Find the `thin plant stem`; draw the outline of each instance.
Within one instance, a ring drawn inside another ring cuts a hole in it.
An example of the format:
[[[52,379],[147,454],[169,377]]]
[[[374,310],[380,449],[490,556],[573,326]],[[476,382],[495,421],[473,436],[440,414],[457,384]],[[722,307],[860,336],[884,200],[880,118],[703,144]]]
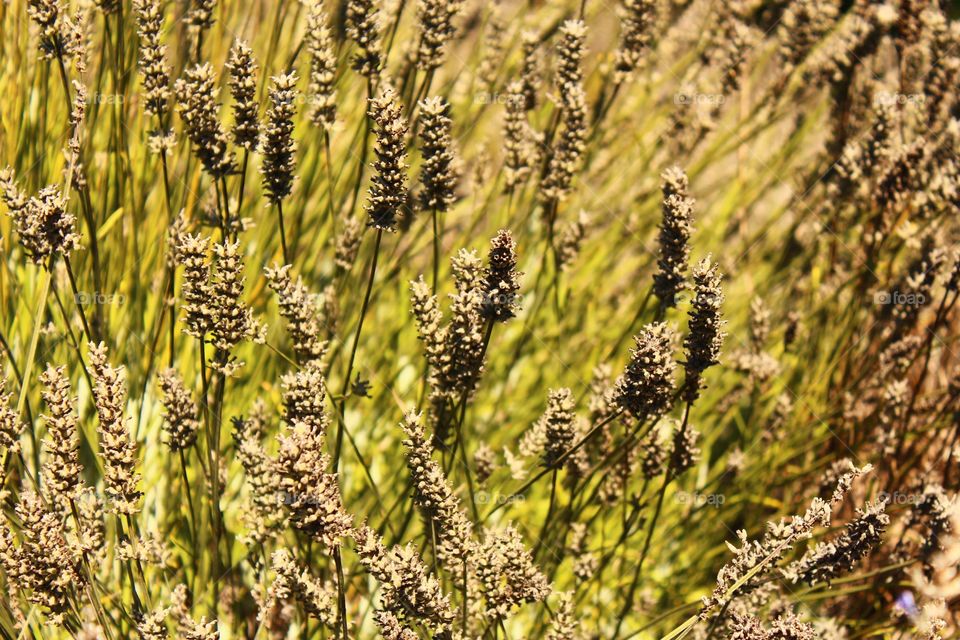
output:
[[[349,391],[352,373],[364,323],[367,312],[376,275],[378,258],[383,233],[383,229],[378,228],[376,233],[372,256],[370,262],[369,275],[357,325],[341,391],[340,414],[342,418],[338,425],[333,466],[335,472],[339,469],[344,431],[347,392]]]
[[[285,264],[292,264],[291,257],[288,247],[286,237],[284,226],[284,218],[281,200],[276,202],[277,212],[278,226],[280,237],[283,258]]]

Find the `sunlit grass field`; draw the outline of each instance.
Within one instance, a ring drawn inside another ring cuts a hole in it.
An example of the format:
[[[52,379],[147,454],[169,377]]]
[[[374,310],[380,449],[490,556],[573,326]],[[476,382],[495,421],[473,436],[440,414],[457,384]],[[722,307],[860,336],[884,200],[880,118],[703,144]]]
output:
[[[4,638],[545,638],[777,640],[956,637],[960,584],[956,494],[960,479],[960,371],[957,360],[960,27],[937,1],[598,0],[522,2],[463,0],[12,0],[0,4],[0,247],[1,445],[0,632]]]

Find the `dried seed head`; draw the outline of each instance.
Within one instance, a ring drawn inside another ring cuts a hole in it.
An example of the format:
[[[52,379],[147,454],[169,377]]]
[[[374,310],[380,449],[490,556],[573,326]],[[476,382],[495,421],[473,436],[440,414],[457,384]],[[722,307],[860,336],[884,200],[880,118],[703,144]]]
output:
[[[598,572],[600,564],[596,554],[592,553],[584,553],[575,559],[572,569],[574,576],[581,582],[587,582],[593,578]]]
[[[790,548],[793,543],[810,538],[815,527],[829,525],[831,516],[830,506],[820,498],[814,498],[804,514],[781,519],[777,522],[768,522],[765,534],[758,540],[750,540],[743,529],[736,532],[741,546],[727,545],[733,551],[733,558],[720,569],[717,576],[717,584],[711,596],[704,599],[700,617],[705,618],[715,607],[725,605],[736,595],[742,595],[756,589],[763,579]]]
[[[474,452],[473,461],[477,479],[482,484],[497,470],[497,459],[494,450],[485,443],[481,443]]]
[[[25,428],[25,424],[15,409],[11,407],[12,393],[5,393],[7,381],[6,376],[0,375],[0,449],[11,454],[17,453],[20,449],[19,438]],[[2,483],[0,483],[0,492],[2,492]]]
[[[340,310],[337,290],[333,283],[329,283],[324,289],[322,293],[322,298],[321,307],[323,311],[326,333],[328,337],[332,335],[337,331],[337,327],[340,314]]]
[[[453,22],[462,8],[463,0],[418,0],[417,7],[417,15],[419,35],[419,44],[417,52],[417,67],[424,71],[431,71],[442,65],[446,58],[448,42],[455,36],[456,32]]]
[[[589,421],[594,424],[607,420],[616,411],[613,400],[614,390],[612,379],[612,369],[608,363],[600,363],[593,369],[589,386],[590,393],[588,401]]]
[[[66,13],[61,0],[28,0],[27,7],[28,16],[39,29],[40,40],[39,48],[44,58],[49,59],[64,57],[71,57],[79,53],[76,35],[77,27]]]
[[[50,364],[40,378],[44,386],[43,397],[50,413],[43,416],[49,435],[44,442],[44,448],[48,454],[48,458],[43,468],[43,476],[45,485],[52,498],[63,504],[76,497],[80,486],[80,478],[78,420],[75,408],[76,400],[71,393],[70,382],[66,376],[64,367],[53,368]]]
[[[46,610],[50,624],[60,624],[76,605],[73,595],[76,588],[84,584],[78,561],[68,545],[60,517],[45,506],[40,496],[28,490],[20,494],[20,500],[16,507],[16,513],[20,521],[21,545],[13,551],[18,567],[16,578],[19,587],[28,593],[28,598],[31,603]]]
[[[216,259],[209,286],[211,323],[210,332],[214,346],[224,352],[229,352],[242,341],[258,338],[259,327],[253,318],[252,311],[242,300],[244,289],[243,261],[239,249],[239,241],[235,242],[215,243],[214,248]]]
[[[100,452],[103,459],[105,491],[109,501],[109,510],[115,514],[132,515],[138,512],[142,494],[137,487],[140,478],[137,470],[137,456],[136,445],[131,436],[124,413],[127,396],[124,369],[111,367],[107,359],[107,350],[103,342],[99,344],[89,343],[94,400],[99,420]]]
[[[571,86],[583,87],[583,74],[582,65],[585,49],[584,45],[587,31],[584,22],[577,20],[567,20],[560,27],[561,40],[557,47],[557,53],[556,86],[562,95],[569,91]]]
[[[530,111],[536,108],[538,101],[538,93],[541,82],[541,63],[539,47],[540,43],[540,36],[534,31],[525,31],[521,34],[522,40],[523,59],[521,73],[521,92],[524,98],[523,106],[525,111]]]
[[[733,17],[726,21],[725,32],[720,51],[720,62],[723,74],[720,95],[728,95],[736,92],[740,87],[749,51],[754,42],[755,38],[748,27],[739,19]]]
[[[158,155],[171,153],[176,146],[177,138],[173,131],[169,130],[158,129],[150,133],[147,141],[148,149],[152,154]]]
[[[229,83],[231,95],[234,102],[233,108],[234,122],[231,132],[234,143],[250,151],[256,151],[260,135],[257,98],[257,81],[256,76],[257,66],[252,49],[242,40],[236,39],[231,49],[227,67],[230,73]]]
[[[205,617],[201,617],[199,621],[186,617],[181,623],[179,631],[183,640],[220,640],[220,635],[217,628],[217,620],[207,621]]]
[[[574,176],[578,173],[586,141],[587,119],[587,99],[583,89],[583,44],[588,29],[580,20],[568,20],[560,27],[561,39],[557,49],[557,88],[560,94],[560,116],[563,127],[556,145],[549,153],[546,172],[540,185],[540,198],[545,201],[562,201],[569,195]]]
[[[268,591],[267,600],[272,605],[280,601],[297,601],[309,615],[318,619],[329,627],[336,623],[336,616],[330,613],[336,611],[336,593],[334,588],[311,575],[308,569],[300,565],[288,549],[279,549],[272,554],[270,564],[276,576]]]
[[[327,341],[322,338],[321,321],[323,314],[317,303],[317,296],[310,294],[299,275],[294,281],[290,275],[291,265],[266,268],[265,273],[269,285],[277,295],[280,312],[287,322],[288,332],[292,340],[294,351],[299,361],[306,362],[323,359],[327,348]]]
[[[927,116],[927,126],[933,130],[938,130],[948,125],[950,118],[947,112],[952,101],[952,89],[956,84],[960,67],[960,61],[955,46],[960,35],[954,23],[948,21],[945,14],[938,10],[929,10],[922,14],[926,29],[930,32],[930,58],[937,61],[930,69],[923,86],[924,100]]]
[[[628,491],[629,481],[636,469],[637,463],[637,448],[630,446],[603,479],[599,492],[599,498],[605,506],[610,507],[629,499]]]
[[[196,439],[199,423],[197,419],[197,407],[176,369],[170,368],[160,372],[158,379],[162,395],[162,402],[164,409],[164,417],[163,428],[166,435],[166,444],[174,451],[184,450],[192,446]]]
[[[922,187],[924,170],[927,163],[927,155],[929,151],[929,146],[924,139],[920,138],[909,145],[904,146],[895,152],[891,152],[891,158],[886,164],[886,169],[879,177],[875,190],[874,203],[880,209],[886,211],[893,211],[910,201],[914,193]]]
[[[819,543],[799,560],[793,563],[784,570],[784,575],[795,583],[801,581],[811,585],[821,582],[828,582],[854,570],[859,562],[879,545],[890,521],[889,517],[885,512],[885,502],[882,500],[868,504],[863,510],[858,509],[856,517],[846,525],[845,532],[835,539]]]
[[[321,365],[317,360],[306,361],[302,368],[283,376],[281,382],[283,389],[284,419],[290,427],[300,424],[305,425],[317,436],[324,437],[329,425],[329,419],[325,412],[326,388]]]
[[[445,339],[439,372],[439,390],[454,397],[471,396],[482,374],[484,354],[483,323],[481,313],[483,303],[482,284],[483,267],[475,252],[462,249],[451,261],[457,292],[451,296],[450,312],[451,318]]]
[[[513,81],[507,87],[507,95],[505,105],[503,140],[505,154],[504,165],[505,192],[510,193],[530,176],[539,156],[535,134],[527,119],[526,110],[526,99],[523,93],[523,82]]]
[[[477,75],[481,81],[484,89],[491,92],[496,90],[499,72],[503,62],[504,42],[506,27],[500,6],[495,4],[490,7],[489,14],[485,27],[483,42],[483,56],[479,64]]]
[[[657,16],[657,0],[623,0],[619,13],[621,24],[620,40],[616,53],[615,68],[615,81],[621,82],[633,73],[648,50],[654,38]]]
[[[770,332],[770,322],[771,312],[764,303],[762,298],[758,296],[750,300],[749,315],[749,328],[751,341],[754,347],[757,351],[761,351],[766,342]]]
[[[688,425],[682,425],[674,431],[672,440],[671,461],[671,472],[676,476],[680,475],[695,464],[701,451],[695,446],[700,434]]]
[[[769,629],[764,628],[763,623],[756,617],[748,612],[731,610],[728,626],[733,630],[730,636],[731,640],[813,640],[818,637],[827,637],[818,635],[813,625],[801,622],[798,617],[791,613],[784,616],[778,616]]]
[[[784,74],[788,75],[799,65],[811,50],[831,28],[836,21],[838,13],[838,5],[829,0],[798,0],[787,7],[778,26],[777,37],[780,42],[780,53],[784,61]]]
[[[488,257],[488,266],[485,272],[483,317],[498,322],[504,322],[514,316],[519,308],[518,297],[520,272],[516,271],[517,261],[516,244],[509,230],[501,229],[491,241]]]
[[[786,615],[777,617],[772,624],[768,637],[772,640],[815,640],[818,636],[814,627],[812,624],[802,622],[795,614],[789,613]]]
[[[355,262],[360,248],[364,228],[355,218],[351,217],[346,219],[340,232],[337,237],[337,242],[335,250],[335,264],[346,271],[350,270]]]
[[[260,145],[263,158],[261,171],[263,176],[263,188],[272,204],[276,204],[290,194],[294,177],[296,145],[292,135],[294,127],[293,118],[296,112],[295,104],[297,97],[296,85],[298,78],[295,73],[273,76],[270,92],[270,105]]]
[[[308,86],[309,102],[308,117],[316,125],[328,131],[333,127],[336,119],[335,81],[337,60],[334,49],[334,40],[328,26],[328,18],[320,0],[313,0],[310,5],[307,23],[306,45],[310,58],[309,87]]]
[[[165,621],[169,610],[165,608],[159,608],[154,610],[140,615],[136,627],[137,633],[142,640],[166,640],[169,636],[167,627]]]
[[[564,592],[559,594],[560,600],[553,619],[551,623],[551,627],[545,636],[546,640],[574,640],[580,636],[580,624],[576,617],[573,596],[573,592]]]
[[[645,479],[650,480],[660,475],[664,471],[664,467],[667,457],[667,449],[661,439],[661,435],[659,429],[653,429],[645,439],[641,445],[643,456],[641,464],[641,471]]]
[[[215,21],[214,16],[214,12],[216,8],[216,0],[191,0],[189,9],[186,15],[186,23],[191,26],[201,29],[207,29],[213,26]]]
[[[785,350],[789,350],[793,346],[796,341],[798,333],[800,329],[800,314],[796,311],[792,310],[787,313],[786,320],[786,325],[783,336],[783,345]]]
[[[394,613],[389,611],[377,610],[372,615],[374,621],[383,639],[384,640],[418,640],[419,636],[415,631],[401,622]]]
[[[29,204],[29,200],[26,194],[21,191],[16,185],[14,172],[12,168],[8,167],[0,172],[0,196],[8,210],[8,215],[12,216],[15,220],[26,215],[27,208]]]
[[[352,66],[360,74],[369,77],[378,76],[381,65],[380,18],[376,3],[372,0],[349,0],[346,9],[346,31],[349,38],[356,44],[357,50],[354,56]]]
[[[228,141],[219,118],[219,105],[217,98],[216,77],[212,66],[207,62],[187,69],[184,77],[175,82],[175,90],[178,108],[181,114],[187,134],[205,170],[218,179],[233,171],[233,155],[228,149]]]
[[[658,416],[668,410],[672,404],[672,397],[674,384],[673,377],[676,365],[672,356],[673,345],[676,339],[676,334],[666,323],[654,323],[644,327],[634,339],[636,346],[631,352],[631,359],[627,366],[623,375],[617,380],[614,400],[618,407],[639,419]]]
[[[139,38],[139,66],[144,97],[144,112],[163,120],[167,114],[170,97],[170,80],[166,45],[162,44],[161,36],[163,29],[163,11],[159,0],[134,0],[133,5],[135,13]]]
[[[562,101],[561,112],[562,129],[555,147],[549,150],[550,155],[547,165],[546,172],[540,185],[540,198],[545,201],[560,201],[569,196],[574,176],[579,172],[586,141],[586,100],[583,88],[580,84],[569,83],[563,86],[561,97]]]
[[[423,160],[420,175],[420,181],[423,187],[419,195],[420,210],[442,212],[448,211],[456,199],[455,190],[459,178],[451,135],[450,105],[439,96],[420,101],[421,119],[420,137]]]
[[[368,194],[368,202],[366,207],[369,217],[369,225],[381,230],[395,231],[398,218],[402,215],[408,199],[406,152],[405,141],[407,127],[398,94],[385,82],[384,87],[376,98],[371,98],[369,114],[376,124],[377,141],[375,147],[376,159],[373,164],[374,172]]]
[[[67,256],[78,247],[80,237],[75,231],[76,217],[67,211],[67,198],[61,194],[59,187],[52,185],[42,189],[34,196],[29,198],[15,186],[13,170],[8,168],[0,172],[0,194],[13,220],[20,244],[31,261],[39,265],[47,265],[56,254]]]
[[[266,540],[285,524],[284,504],[277,498],[283,496],[280,486],[280,480],[275,460],[268,456],[262,441],[267,425],[266,409],[262,402],[256,401],[247,418],[234,418],[233,422],[237,456],[244,470],[244,483],[249,489],[249,507],[242,513],[242,519],[247,529],[247,536],[252,542],[259,543]]]
[[[423,625],[438,633],[448,630],[455,617],[454,612],[436,577],[429,573],[414,545],[397,546],[387,549],[380,536],[367,526],[363,525],[355,531],[356,551],[362,564],[381,585],[381,607],[401,621],[415,625]]]
[[[514,608],[522,604],[542,601],[548,596],[551,590],[550,584],[534,564],[531,555],[525,547],[519,533],[511,525],[504,530],[486,533],[483,544],[478,552],[476,563],[476,574],[485,602],[484,615],[492,620],[501,620],[507,617]]]
[[[725,334],[722,329],[725,323],[721,318],[720,311],[724,298],[720,285],[722,277],[716,265],[711,263],[709,257],[698,262],[693,272],[693,284],[695,295],[689,314],[688,333],[684,341],[686,355],[685,370],[684,399],[692,403],[699,395],[703,387],[702,375],[705,370],[717,363]]]
[[[579,255],[590,220],[589,215],[582,209],[575,218],[566,222],[560,229],[557,236],[557,260],[561,270],[566,270],[575,262]]]
[[[184,333],[201,339],[210,329],[212,325],[211,289],[209,279],[208,249],[209,239],[198,234],[181,233],[176,239],[176,262],[184,267],[182,290],[183,308],[186,316]]]
[[[695,201],[688,193],[688,179],[680,167],[673,167],[662,173],[662,222],[660,228],[659,243],[658,271],[654,276],[654,291],[664,308],[675,307],[677,294],[685,288],[685,274],[688,267],[690,237],[693,231],[693,210]]]
[[[437,537],[437,554],[446,563],[450,563],[452,572],[460,568],[472,550],[472,525],[463,510],[441,466],[433,458],[433,448],[427,438],[419,415],[412,412],[406,414],[401,426],[406,436],[403,444],[406,451],[407,464],[414,491],[414,499],[429,527],[432,527]]]
[[[884,304],[884,312],[894,319],[895,327],[889,339],[895,339],[895,336],[903,335],[915,326],[924,302],[933,299],[933,287],[947,264],[947,252],[930,239],[923,244],[918,254],[911,262],[897,289],[902,294],[909,294],[918,302],[914,304]]]
[[[701,620],[716,607],[728,603],[735,597],[755,590],[786,553],[796,542],[810,538],[816,526],[828,527],[831,520],[831,504],[816,496],[803,514],[780,519],[776,522],[768,522],[765,534],[758,540],[749,540],[746,531],[740,530],[737,534],[742,546],[727,545],[733,550],[734,556],[718,573],[716,587],[712,595],[705,599],[700,615]],[[862,468],[855,468],[841,476],[830,501],[836,503],[842,500],[856,478],[872,469],[867,465]]]
[[[63,152],[65,163],[63,170],[64,177],[75,191],[84,191],[87,187],[87,179],[82,156],[82,149],[84,136],[83,123],[85,122],[89,97],[86,87],[83,83],[74,80],[72,84],[75,92],[69,119],[69,127],[72,133]]]
[[[416,322],[418,333],[418,339],[424,344],[424,354],[429,367],[430,384],[431,388],[438,389],[442,383],[442,373],[445,366],[445,344],[447,340],[447,329],[443,325],[443,316],[436,296],[420,275],[419,280],[410,282],[412,312]]]
[[[577,435],[576,424],[575,403],[571,391],[565,387],[549,391],[547,407],[540,419],[545,436],[545,447],[543,453],[543,462],[546,467],[556,469],[561,465],[563,458],[573,446]]]
[[[277,470],[280,476],[280,488],[294,526],[328,549],[332,549],[338,546],[342,537],[350,532],[352,524],[350,515],[344,510],[336,475],[326,471],[330,465],[330,459],[323,451],[323,437],[307,424],[297,423],[280,436]]]
[[[82,552],[96,558],[104,551],[104,547],[106,531],[103,515],[103,503],[92,487],[88,487],[81,491],[75,501],[79,522],[79,526],[76,532],[77,544]]]

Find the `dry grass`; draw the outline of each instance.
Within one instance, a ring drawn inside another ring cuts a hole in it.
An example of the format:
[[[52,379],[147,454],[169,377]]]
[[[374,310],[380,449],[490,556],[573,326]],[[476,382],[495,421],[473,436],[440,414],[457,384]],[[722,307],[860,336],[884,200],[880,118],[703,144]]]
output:
[[[960,369],[956,369],[960,183],[960,28],[933,2],[640,0],[575,2],[198,0],[11,0],[0,7],[0,188],[2,217],[0,468],[0,632],[4,638],[647,638],[664,640],[949,637],[957,634]]]

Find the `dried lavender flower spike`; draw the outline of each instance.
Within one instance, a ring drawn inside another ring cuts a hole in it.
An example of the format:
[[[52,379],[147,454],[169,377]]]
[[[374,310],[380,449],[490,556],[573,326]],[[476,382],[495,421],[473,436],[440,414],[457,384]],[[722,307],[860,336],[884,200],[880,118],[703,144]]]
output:
[[[660,415],[672,407],[674,387],[673,377],[676,366],[672,353],[674,343],[677,337],[675,332],[666,323],[654,323],[643,328],[635,338],[635,347],[631,352],[631,358],[623,375],[616,381],[614,401],[620,409],[628,412],[638,419],[643,419]]]
[[[173,450],[177,451],[187,449],[195,442],[199,425],[197,407],[178,372],[172,368],[161,371],[158,377],[158,381],[162,394],[162,402],[164,409],[164,420],[163,427],[166,434],[166,444]]]
[[[260,144],[263,161],[261,172],[263,176],[263,187],[270,202],[275,205],[290,194],[294,178],[296,144],[293,138],[294,118],[296,111],[296,101],[298,94],[296,87],[299,77],[294,73],[274,76],[271,81],[270,104]]]
[[[140,502],[143,496],[138,487],[140,479],[136,446],[132,438],[124,415],[127,396],[124,369],[111,366],[107,359],[107,349],[103,343],[96,344],[90,343],[91,374],[94,382],[94,399],[99,421],[100,449],[104,464],[104,479],[109,507],[114,514],[135,515],[140,509]]]
[[[166,117],[171,93],[170,88],[169,64],[167,60],[167,48],[160,38],[163,28],[163,13],[159,0],[134,0],[133,5],[136,17],[139,40],[139,57],[138,62],[144,94],[144,109],[146,113],[153,115],[162,121]]]
[[[66,376],[64,367],[55,368],[48,365],[46,371],[39,377],[44,386],[43,397],[50,413],[43,416],[48,432],[48,437],[43,443],[49,457],[43,467],[43,478],[45,486],[52,498],[65,505],[79,494],[80,480],[78,417],[76,410],[76,399],[72,394],[70,383]]]
[[[236,39],[231,49],[227,67],[230,72],[229,85],[234,104],[233,106],[234,122],[231,132],[234,143],[250,151],[256,151],[260,135],[257,96],[257,65],[251,48],[242,40]]]
[[[314,124],[329,132],[335,124],[337,111],[335,87],[336,67],[337,61],[334,46],[334,40],[328,25],[328,18],[320,0],[314,0],[310,3],[307,24],[307,48],[310,58],[309,85],[308,89],[309,103],[308,115]]]
[[[712,263],[708,257],[698,263],[693,272],[693,285],[695,297],[689,314],[690,318],[687,336],[684,341],[686,356],[685,368],[686,376],[683,393],[687,402],[696,401],[703,387],[702,375],[705,370],[717,363],[725,334],[723,328],[725,322],[721,317],[720,311],[724,298],[720,285],[722,277],[718,270],[717,265]]]
[[[233,171],[233,155],[228,149],[228,141],[219,118],[220,106],[216,99],[217,91],[215,74],[212,66],[207,62],[187,69],[184,76],[175,83],[175,90],[178,108],[181,114],[187,134],[198,156],[207,172],[217,180]]]
[[[689,244],[692,231],[694,199],[688,194],[688,180],[686,174],[678,167],[672,167],[662,174],[662,222],[660,227],[659,244],[658,270],[654,277],[654,292],[664,308],[670,308],[676,305],[676,297],[686,286],[685,281],[689,258]]]
[[[353,59],[353,68],[363,76],[372,77],[379,74],[381,66],[381,43],[379,10],[374,0],[349,0],[346,9],[346,29],[348,37],[355,43],[357,50]]]
[[[419,103],[421,124],[420,133],[423,162],[420,174],[422,189],[419,195],[419,205],[421,210],[428,211],[447,212],[456,199],[455,190],[459,177],[457,172],[451,132],[450,105],[443,98],[434,97],[423,100]]]
[[[483,314],[485,318],[498,322],[505,322],[516,315],[519,305],[518,301],[520,285],[519,281],[521,273],[517,271],[517,257],[516,244],[510,231],[502,228],[490,242],[488,266],[485,272]]]
[[[408,198],[406,153],[405,140],[407,128],[398,94],[387,83],[378,96],[370,100],[369,116],[375,121],[377,138],[375,146],[376,161],[372,164],[375,172],[370,185],[366,207],[369,218],[369,225],[380,230],[395,231],[399,217],[403,214]]]

